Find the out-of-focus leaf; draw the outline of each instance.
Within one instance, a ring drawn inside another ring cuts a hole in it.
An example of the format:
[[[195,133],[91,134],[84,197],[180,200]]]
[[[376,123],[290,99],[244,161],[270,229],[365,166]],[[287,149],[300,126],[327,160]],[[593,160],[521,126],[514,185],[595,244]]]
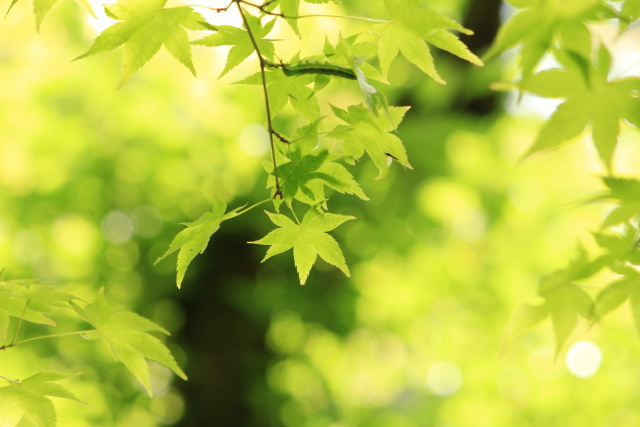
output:
[[[56,412],[53,404],[49,397],[56,397],[68,399],[83,403],[75,395],[66,388],[56,382],[69,377],[70,376],[56,373],[38,373],[21,381],[7,381],[7,385],[0,388],[0,426],[6,427],[17,426],[22,419],[28,420],[38,427],[56,427]]]
[[[95,328],[99,338],[104,339],[109,345],[116,359],[120,361],[143,385],[149,394],[152,395],[147,359],[156,361],[170,369],[181,378],[187,380],[186,375],[178,365],[168,349],[159,339],[148,332],[158,332],[169,335],[167,331],[153,322],[132,312],[124,311],[113,313],[103,296],[103,290],[101,290],[93,303],[81,307],[73,302],[72,305],[77,314]]]

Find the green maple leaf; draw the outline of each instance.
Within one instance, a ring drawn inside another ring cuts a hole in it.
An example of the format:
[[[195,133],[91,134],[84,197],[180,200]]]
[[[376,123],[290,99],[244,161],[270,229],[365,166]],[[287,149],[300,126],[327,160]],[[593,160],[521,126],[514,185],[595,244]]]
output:
[[[519,308],[509,322],[503,343],[503,349],[514,338],[543,320],[547,318],[551,319],[556,342],[556,359],[559,354],[565,342],[575,328],[579,317],[587,319],[591,318],[593,313],[593,303],[590,297],[581,289],[575,285],[564,281],[566,272],[562,271],[544,279],[541,287],[540,296],[544,298],[544,303],[537,305],[526,304]]]
[[[59,290],[52,286],[45,286],[36,284],[33,280],[14,280],[12,281],[0,281],[0,333],[4,338],[9,322],[9,318],[13,317],[34,323],[55,326],[55,322],[49,317],[59,308],[69,308],[69,302],[78,297],[68,292]]]
[[[302,75],[291,77],[286,76],[280,68],[273,70],[265,70],[271,113],[275,115],[282,111],[288,102],[296,110],[309,120],[313,121],[320,117],[320,108],[318,100],[314,95],[315,92],[308,86],[315,81],[313,75]],[[261,73],[256,73],[234,84],[245,84],[262,85]]]
[[[605,47],[601,46],[596,57],[590,60],[570,51],[556,51],[556,57],[566,69],[554,69],[542,71],[520,82],[520,89],[543,97],[565,99],[544,125],[533,144],[524,157],[559,146],[562,143],[578,136],[590,123],[595,146],[605,165],[610,168],[620,129],[619,121],[625,119],[635,126],[640,126],[640,121],[637,116],[640,109],[640,101],[637,96],[640,86],[640,78],[628,78],[610,81],[608,75],[611,64],[609,53]]]
[[[156,260],[156,263],[175,251],[179,251],[177,261],[177,287],[180,288],[186,271],[189,265],[198,253],[203,253],[207,246],[210,238],[220,227],[221,223],[242,213],[238,212],[242,207],[237,208],[225,214],[227,206],[222,200],[215,198],[212,211],[204,213],[199,219],[193,222],[184,224],[188,227],[181,231],[175,236],[166,252]]]
[[[389,107],[389,117],[373,117],[363,106],[350,106],[348,112],[332,105],[333,113],[350,126],[337,126],[335,138],[344,140],[342,144],[343,154],[347,160],[351,162],[360,157],[366,152],[378,168],[379,172],[377,179],[383,178],[388,173],[388,159],[393,159],[405,167],[412,169],[409,163],[406,152],[401,140],[391,132],[398,126],[409,107]]]
[[[229,51],[224,69],[219,77],[222,77],[249,57],[255,51],[249,35],[248,31],[232,26],[223,25],[215,27],[217,31],[210,35],[193,42],[193,44],[213,47],[228,45],[233,47]],[[275,49],[272,42],[263,38],[272,30],[276,20],[271,20],[263,26],[260,19],[249,14],[245,13],[248,22],[261,54],[267,59],[272,60],[274,55]]]
[[[612,200],[619,204],[615,209],[611,211],[603,222],[603,227],[609,227],[628,222],[639,215],[640,209],[640,181],[636,179],[608,177],[604,177],[603,181],[608,188],[609,192],[596,198],[601,200],[603,199]]]
[[[627,19],[632,22],[636,20],[640,17],[640,0],[625,0],[621,10],[621,14]]]
[[[202,16],[188,7],[164,8],[166,0],[121,0],[116,3],[105,7],[105,11],[110,17],[119,21],[106,29],[98,36],[89,50],[73,60],[76,60],[115,49],[124,45],[123,64],[124,68],[119,85],[120,88],[130,77],[156,54],[162,45],[179,61],[189,69],[194,75],[196,74],[192,59],[190,44],[185,28],[193,30],[200,30],[205,29]]]
[[[33,9],[35,18],[36,28],[38,32],[43,20],[46,15],[57,2],[57,0],[33,0]],[[92,17],[97,18],[91,4],[88,0],[76,0],[76,2],[88,12]],[[12,1],[4,17],[6,17],[14,6],[19,0],[12,0]]]
[[[266,212],[272,222],[280,227],[272,231],[260,240],[251,243],[270,246],[262,262],[273,256],[293,249],[294,262],[299,275],[301,285],[304,285],[311,269],[316,260],[318,255],[327,262],[337,267],[348,277],[350,276],[349,270],[339,245],[336,240],[327,233],[347,221],[355,217],[328,213],[318,213],[312,208],[307,213],[299,225],[284,215]]]
[[[384,0],[385,5],[393,21],[376,27],[374,31],[380,35],[378,44],[380,65],[383,75],[387,76],[390,65],[399,53],[425,73],[439,83],[446,84],[436,70],[433,58],[427,43],[449,52],[476,65],[483,65],[482,61],[467,48],[450,30],[456,31],[466,34],[472,34],[472,32],[451,19],[432,11],[420,8],[420,0]]]
[[[49,397],[56,397],[69,399],[82,403],[73,393],[61,385],[54,382],[70,377],[66,375],[55,373],[38,373],[22,381],[7,381],[8,385],[0,388],[0,426],[16,426],[22,419],[26,419],[38,427],[56,427],[56,414],[54,406]]]
[[[609,5],[597,0],[532,0],[514,3],[514,7],[525,9],[515,14],[506,24],[501,27],[494,43],[483,59],[488,60],[510,48],[521,45],[520,58],[523,80],[533,73],[545,54],[550,50],[556,47],[573,51],[583,55],[588,55],[591,48],[591,34],[587,25],[592,22],[616,17],[616,12]]]
[[[310,124],[299,128],[293,134],[290,142],[282,146],[282,157],[278,162],[278,176],[281,182],[284,200],[290,204],[294,198],[309,205],[323,204],[325,200],[324,186],[329,187],[338,192],[355,195],[363,200],[369,200],[346,167],[334,162],[341,156],[330,154],[326,148],[318,148],[318,126],[322,119],[319,119]],[[271,163],[267,167],[269,174],[268,187],[275,187],[275,179]]]
[[[633,277],[627,277],[612,283],[605,288],[596,296],[594,306],[594,312],[592,316],[592,321],[595,323],[599,321],[607,314],[611,312],[628,300],[632,293],[640,289],[640,278],[636,273]]]
[[[95,333],[86,334],[92,338],[99,338],[105,340],[109,345],[115,358],[121,362],[142,384],[150,395],[152,395],[147,359],[155,361],[170,369],[181,378],[187,380],[186,375],[178,365],[167,347],[157,338],[148,332],[160,332],[168,335],[170,333],[153,322],[133,312],[125,311],[113,313],[110,307],[103,297],[103,289],[101,289],[94,302],[83,307],[71,302],[73,308],[80,317],[96,329]]]
[[[368,199],[358,184],[344,166],[332,161],[339,157],[333,156],[325,149],[321,147],[301,157],[282,164],[278,166],[278,176],[283,180],[282,189],[285,201],[290,203],[294,198],[306,204],[313,205],[321,202],[325,199],[323,186],[327,186],[341,193],[353,194],[364,200]]]
[[[280,8],[281,12],[285,17],[286,21],[291,27],[296,34],[300,37],[300,33],[297,22],[297,19],[289,19],[289,17],[297,17],[298,15],[300,0],[281,0],[280,4]]]

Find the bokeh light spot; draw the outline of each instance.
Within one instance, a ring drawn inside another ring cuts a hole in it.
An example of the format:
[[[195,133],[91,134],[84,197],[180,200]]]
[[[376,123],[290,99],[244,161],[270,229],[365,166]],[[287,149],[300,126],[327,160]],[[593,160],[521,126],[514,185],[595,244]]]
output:
[[[442,396],[450,396],[458,391],[462,383],[462,373],[458,366],[452,362],[448,361],[440,361],[432,365],[427,374],[427,382],[430,389],[436,394]]]
[[[484,236],[486,227],[486,219],[482,212],[477,210],[469,209],[457,213],[454,217],[452,223],[452,230],[454,235],[461,240],[470,243],[480,240]]]
[[[567,368],[571,374],[579,378],[588,378],[594,375],[599,368],[602,361],[602,352],[598,346],[592,342],[588,341],[579,341],[572,345],[567,353],[565,361]]]
[[[130,239],[133,233],[133,224],[129,216],[122,212],[118,211],[113,211],[105,216],[101,224],[101,231],[105,239],[109,242],[114,244],[118,244],[126,242]]]
[[[270,145],[269,140],[269,135],[267,131],[263,126],[256,124],[252,124],[245,127],[239,135],[239,144],[242,151],[249,156],[259,157],[267,153],[269,150]]]

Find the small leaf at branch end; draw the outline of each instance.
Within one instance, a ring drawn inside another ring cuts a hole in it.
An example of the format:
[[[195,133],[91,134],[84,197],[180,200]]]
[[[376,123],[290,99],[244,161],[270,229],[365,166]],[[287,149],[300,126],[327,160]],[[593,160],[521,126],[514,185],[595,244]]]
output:
[[[227,206],[223,201],[215,198],[212,211],[204,214],[197,220],[193,222],[185,224],[187,227],[176,235],[166,252],[156,260],[156,263],[163,259],[168,255],[178,250],[177,271],[177,287],[180,288],[186,271],[189,265],[198,253],[203,253],[207,246],[210,238],[219,228],[222,222],[238,215],[238,208],[225,214]]]

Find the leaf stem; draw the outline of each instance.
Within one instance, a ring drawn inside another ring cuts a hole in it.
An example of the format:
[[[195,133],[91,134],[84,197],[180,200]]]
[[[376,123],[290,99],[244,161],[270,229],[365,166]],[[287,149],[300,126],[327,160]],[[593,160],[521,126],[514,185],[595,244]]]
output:
[[[10,346],[14,346],[22,324],[24,316],[25,313],[30,301],[28,298],[27,300],[21,314],[17,327],[12,340]]]
[[[86,330],[54,334],[44,335],[27,339],[17,342],[12,342],[11,344],[0,346],[0,350],[5,350],[9,348],[13,347],[30,342],[43,339],[55,338],[69,336],[85,334],[87,333],[96,331],[96,329],[89,329],[91,330]]]
[[[292,19],[315,18],[320,18],[324,17],[329,18],[335,18],[346,19],[357,20],[376,23],[392,23],[393,21],[371,18],[355,16],[340,15],[324,14],[308,14],[306,15],[292,16],[288,16],[284,18]]]
[[[242,18],[255,51],[259,59],[262,84],[265,102],[267,119],[270,142],[272,159],[272,162],[274,166],[274,172],[276,191],[273,197],[283,199],[283,194],[280,185],[277,170],[277,164],[274,139],[273,140],[274,130],[272,124],[271,112],[267,88],[265,69],[265,61],[261,53],[252,31],[249,23],[241,6],[244,0],[233,0],[236,4]]]
[[[0,379],[1,378],[9,382],[16,383],[16,384],[20,384],[20,381],[11,379],[6,377],[2,375],[0,375]]]
[[[290,203],[286,203],[287,206],[292,213],[298,225],[301,225],[301,223],[294,210],[291,204]]]
[[[271,197],[267,199],[263,200],[252,205],[242,210],[237,212],[236,215],[240,215],[243,214],[248,211],[267,202],[271,201]]]

